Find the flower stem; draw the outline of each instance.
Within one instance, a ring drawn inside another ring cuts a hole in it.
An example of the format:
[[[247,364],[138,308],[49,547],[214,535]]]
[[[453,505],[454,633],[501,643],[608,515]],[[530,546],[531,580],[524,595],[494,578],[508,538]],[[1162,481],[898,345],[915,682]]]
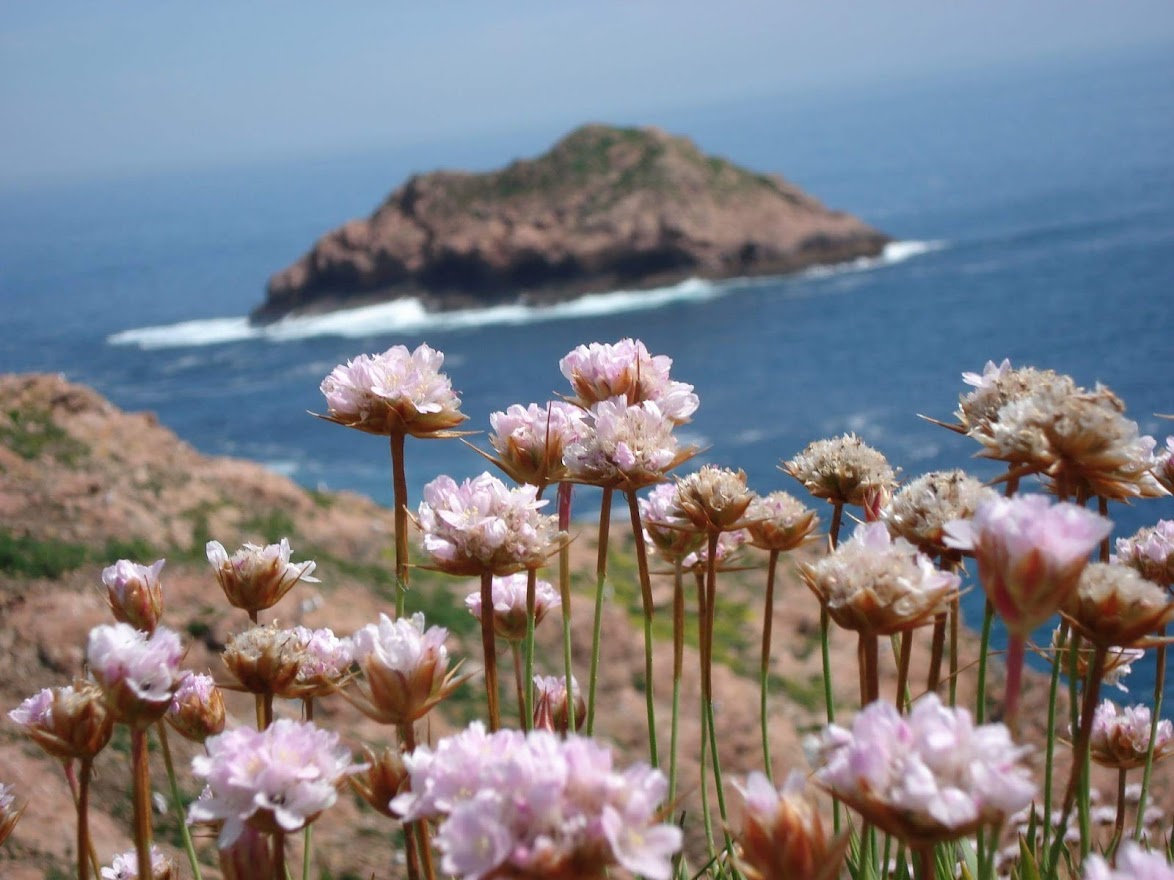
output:
[[[1125,768],[1119,768],[1118,773],[1117,806],[1113,837],[1105,855],[1110,858],[1114,855],[1124,833],[1126,802],[1125,792],[1126,786],[1127,772]]]
[[[563,657],[565,672],[565,683],[569,694],[572,694],[573,670],[571,624],[572,615],[570,585],[570,555],[569,546],[565,540],[559,550],[559,579],[563,632]],[[571,507],[572,483],[560,483],[557,490],[558,520],[559,530],[565,533],[569,530]],[[573,719],[569,721],[573,727]]]
[[[948,612],[943,612],[935,616],[931,641],[930,667],[927,677],[927,692],[937,692],[941,682],[941,669],[945,651],[946,631],[948,619]]]
[[[411,848],[412,854],[411,864],[415,865],[417,853],[422,866],[426,880],[435,880],[435,871],[432,856],[428,823],[426,819],[404,825],[405,840]],[[407,753],[415,752],[416,742],[414,725],[410,722],[400,726],[399,731],[402,748]]]
[[[1019,734],[1018,712],[1019,708],[1019,698],[1022,685],[1022,675],[1025,659],[1026,637],[1016,632],[1009,635],[1006,659],[1006,678],[1004,722],[1009,729],[1013,737],[1018,738]]]
[[[1137,808],[1137,817],[1133,837],[1140,842],[1144,827],[1143,819],[1146,808],[1153,766],[1158,726],[1160,722],[1166,670],[1167,647],[1163,640],[1155,651],[1156,665],[1154,697],[1150,731],[1140,796]],[[1164,640],[1167,629],[1163,626],[1160,635]]]
[[[70,789],[75,808],[80,811],[82,809],[81,802],[80,787],[73,768],[72,760],[64,760],[63,765],[63,771]],[[88,803],[87,803],[85,820],[87,827],[86,839],[90,864],[96,877],[100,876],[101,868],[94,846],[93,841],[88,832]],[[83,821],[79,812],[79,822]]]
[[[285,847],[285,841],[286,835],[282,830],[277,830],[272,833],[273,876],[273,880],[287,880],[287,869]],[[144,876],[140,868],[140,877]],[[145,876],[152,876],[148,874]]]
[[[1062,659],[1061,651],[1057,651],[1053,657],[1051,676],[1050,680],[1047,725],[1047,737],[1045,747],[1045,762],[1043,795],[1044,799],[1041,852],[1046,852],[1048,848],[1048,839],[1051,828],[1051,816],[1052,812],[1055,740],[1056,732],[1056,716],[1058,689]],[[1062,621],[1060,625],[1059,645],[1067,642],[1068,624]]]
[[[132,766],[134,835],[137,857],[137,869],[139,877],[152,877],[151,856],[152,838],[150,778],[149,773],[147,732],[145,728],[131,726],[131,754]]]
[[[79,880],[88,880],[90,864],[88,858],[90,843],[88,820],[88,808],[90,783],[92,775],[92,759],[84,757],[81,761],[81,771],[77,802],[77,853],[78,875]]]
[[[611,507],[613,490],[609,487],[603,487],[602,492],[597,553],[595,601],[592,646],[589,674],[586,731],[588,736],[593,736],[599,659],[602,628],[602,610],[604,587],[606,580]]]
[[[313,824],[307,824],[304,829],[303,836],[303,857],[302,880],[310,880],[313,847],[312,836]],[[303,699],[303,717],[306,722],[312,722],[314,717],[314,700],[312,696]]]
[[[518,642],[510,642],[510,648],[514,670],[516,697],[519,715],[520,727],[523,731],[528,731],[530,727],[530,720],[527,716],[525,689],[523,683],[523,661],[521,648]]]
[[[524,671],[519,672],[519,707],[523,731],[530,731],[533,715],[533,684],[534,671],[536,596],[537,570],[531,569],[527,571],[526,617],[526,632],[524,644]]]
[[[650,763],[653,768],[659,768],[653,678],[653,650],[652,627],[654,608],[646,545],[635,491],[630,490],[625,493],[627,497],[636,553],[643,609],[643,615],[645,666],[645,686],[646,708],[650,755]]]
[[[830,649],[830,619],[826,606],[821,604],[820,622],[821,658],[826,718],[829,725],[835,723],[835,704],[831,672]],[[839,533],[841,527],[843,511],[843,503],[833,501],[833,514],[829,532],[829,550],[834,551],[838,545]],[[833,828],[836,835],[841,831],[841,813],[839,799],[833,797]]]
[[[948,690],[950,707],[956,706],[957,698],[957,680],[959,672],[959,656],[958,652],[960,632],[960,600],[957,594],[951,603],[949,626],[949,669],[950,673]]]
[[[910,696],[908,692],[908,682],[914,631],[910,630],[900,634],[901,643],[898,664],[898,675],[895,705],[899,713],[906,710],[910,702]]]
[[[772,634],[774,597],[777,564],[780,553],[777,549],[772,549],[769,554],[764,609],[762,643],[760,667],[760,719],[765,772],[768,779],[773,785],[773,774],[768,731],[768,697]]]
[[[683,663],[685,613],[682,560],[678,557],[674,566],[673,623],[673,685],[668,804],[672,807],[675,802],[676,792],[680,697]]]
[[[156,723],[158,737],[168,779],[173,808],[178,818],[182,840],[195,880],[201,880],[201,873],[198,860],[186,821],[186,813],[178,784],[168,739],[168,735],[165,722],[161,720]]]
[[[706,568],[705,613],[703,622],[705,650],[703,670],[703,686],[704,708],[707,716],[710,747],[719,812],[726,841],[726,849],[733,855],[733,842],[729,830],[729,821],[725,802],[720,758],[717,743],[712,680],[714,624],[715,623],[717,551],[720,533],[714,530],[708,534],[708,548]]]
[[[986,712],[986,692],[987,664],[989,651],[991,632],[994,616],[994,606],[988,599],[984,607],[984,616],[980,639],[977,691],[975,713],[975,720],[977,724],[985,724]]]
[[[481,574],[481,629],[484,660],[484,669],[487,698],[489,728],[492,733],[500,728],[500,716],[496,654],[495,634],[493,622],[492,572],[486,571]]]
[[[861,709],[879,699],[879,653],[877,636],[872,631],[861,631],[858,635],[858,660],[860,677],[861,701]]]
[[[397,619],[404,615],[406,594],[408,587],[407,496],[407,489],[404,459],[405,435],[401,433],[393,433],[390,437],[390,448],[393,477],[393,488],[396,582],[395,606]]]

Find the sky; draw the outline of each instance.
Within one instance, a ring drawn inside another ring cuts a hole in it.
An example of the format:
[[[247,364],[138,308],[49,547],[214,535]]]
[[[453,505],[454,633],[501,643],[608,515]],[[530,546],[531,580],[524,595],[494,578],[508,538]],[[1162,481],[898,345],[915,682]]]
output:
[[[1054,59],[1093,58],[1174,45],[1174,4],[1167,0],[750,0],[592,0],[480,0],[223,2],[180,4],[143,0],[117,2],[0,0],[0,183],[19,184],[317,156],[574,125],[769,95],[872,88],[894,80],[945,78]]]

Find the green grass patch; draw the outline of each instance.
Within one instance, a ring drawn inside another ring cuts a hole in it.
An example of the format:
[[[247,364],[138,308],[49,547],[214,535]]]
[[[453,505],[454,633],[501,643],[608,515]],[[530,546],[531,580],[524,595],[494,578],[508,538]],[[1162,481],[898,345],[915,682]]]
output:
[[[43,457],[50,457],[67,466],[74,466],[88,454],[90,448],[72,436],[52,420],[51,414],[43,410],[24,410],[14,409],[7,412],[7,424],[0,424],[0,443],[27,460],[36,460]]]

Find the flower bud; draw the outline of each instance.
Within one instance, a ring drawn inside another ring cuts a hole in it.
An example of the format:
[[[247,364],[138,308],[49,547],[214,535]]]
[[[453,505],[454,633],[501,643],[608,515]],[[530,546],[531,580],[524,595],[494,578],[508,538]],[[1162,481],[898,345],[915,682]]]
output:
[[[755,772],[750,775],[742,792],[745,799],[743,826],[738,838],[741,849],[739,860],[741,868],[749,880],[815,880],[836,875],[844,851],[834,852],[829,845],[819,814],[805,793],[806,784],[803,775],[793,771],[778,792],[763,774]]]
[[[409,778],[409,774],[402,757],[398,751],[387,747],[379,756],[364,746],[367,767],[365,771],[349,777],[350,785],[372,808],[386,816],[393,818],[400,818],[390,807],[390,801],[402,791]]]
[[[43,690],[26,700],[17,708],[8,713],[10,719],[23,728],[23,732],[48,754],[61,760],[80,759],[92,759],[105,747],[111,735],[114,720],[107,706],[101,689],[93,682],[78,680],[71,686]]]
[[[125,560],[120,560],[103,570],[102,579],[107,591],[107,601],[116,620],[126,623],[149,634],[154,632],[163,612],[163,598],[159,575],[166,561],[161,559],[148,567]]]
[[[747,511],[747,530],[752,545],[767,550],[782,552],[793,550],[806,542],[819,523],[815,512],[786,492],[781,491],[762,497],[755,497]]]
[[[524,640],[527,632],[527,605],[528,573],[522,572],[512,575],[497,577],[492,579],[493,623],[497,637],[513,642]],[[538,626],[550,610],[561,607],[561,598],[549,582],[537,580],[535,588],[534,626]],[[466,597],[465,604],[472,615],[480,621],[482,613],[482,602],[480,592],[475,592]]]
[[[185,738],[202,744],[208,737],[221,733],[225,725],[225,708],[222,693],[209,675],[188,673],[182,680],[165,718],[170,725]]]
[[[230,638],[222,655],[225,664],[244,690],[256,694],[275,694],[283,692],[293,684],[300,668],[299,647],[294,632],[271,625],[257,626]]]
[[[272,607],[299,581],[317,583],[318,579],[310,576],[316,566],[315,562],[291,563],[289,539],[283,538],[280,543],[262,547],[247,542],[230,557],[218,541],[209,541],[206,548],[207,557],[226,596],[233,606],[252,613]]]
[[[107,703],[119,721],[141,729],[160,719],[168,709],[179,683],[179,664],[184,654],[178,634],[162,626],[149,636],[124,622],[111,626],[99,626],[90,631],[87,647],[87,661],[94,677],[105,693]]]
[[[1,846],[10,834],[23,813],[24,807],[17,807],[12,785],[0,784],[0,844]]]
[[[534,712],[534,727],[548,730],[564,735],[580,731],[586,717],[586,705],[579,691],[577,681],[572,677],[571,691],[574,697],[569,700],[564,677],[546,676],[536,675],[534,681],[537,697]]]
[[[137,853],[134,849],[115,856],[111,865],[101,870],[101,880],[138,880],[139,876],[138,870]],[[150,880],[179,880],[178,868],[175,862],[156,847],[152,846],[150,853],[152,873]]]
[[[677,484],[677,510],[673,512],[686,520],[698,531],[710,533],[734,530],[755,497],[753,492],[746,487],[746,473],[707,465],[695,473],[680,479]]]

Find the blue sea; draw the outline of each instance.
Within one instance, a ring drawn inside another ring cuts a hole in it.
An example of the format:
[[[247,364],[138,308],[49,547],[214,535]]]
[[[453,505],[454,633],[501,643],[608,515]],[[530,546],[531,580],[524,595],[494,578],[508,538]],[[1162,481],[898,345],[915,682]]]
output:
[[[1154,415],[1174,411],[1174,51],[1037,66],[821,94],[738,101],[608,122],[655,124],[693,137],[703,149],[761,170],[781,173],[830,205],[856,214],[898,239],[882,258],[780,279],[686,283],[653,292],[617,292],[546,310],[504,307],[481,313],[429,315],[410,302],[253,329],[242,317],[262,299],[267,276],[297,258],[320,234],[351,217],[365,215],[408,174],[441,166],[482,169],[541,152],[561,133],[556,128],[322,159],[10,189],[0,193],[0,371],[56,371],[95,387],[123,408],[151,410],[182,438],[204,452],[255,459],[311,487],[354,490],[390,502],[387,450],[378,440],[310,418],[323,407],[317,385],[335,365],[360,353],[424,341],[441,350],[474,429],[487,429],[489,412],[567,391],[557,360],[577,344],[635,336],[674,359],[674,377],[695,384],[702,406],[684,433],[714,463],[743,468],[758,491],[797,490],[776,466],[814,439],[854,430],[911,477],[927,470],[963,465],[988,478],[996,473],[969,441],[918,418],[921,413],[949,421],[963,387],[960,374],[1001,358],[1070,373],[1081,384],[1105,383],[1125,399],[1130,417],[1162,442],[1174,425]],[[440,473],[466,477],[484,469],[481,459],[456,441],[416,441],[407,448],[411,492]],[[1174,503],[1164,499],[1111,510],[1120,534],[1174,515]],[[1134,675],[1135,695],[1144,694],[1152,670]],[[971,620],[976,623],[981,599],[971,593]]]

